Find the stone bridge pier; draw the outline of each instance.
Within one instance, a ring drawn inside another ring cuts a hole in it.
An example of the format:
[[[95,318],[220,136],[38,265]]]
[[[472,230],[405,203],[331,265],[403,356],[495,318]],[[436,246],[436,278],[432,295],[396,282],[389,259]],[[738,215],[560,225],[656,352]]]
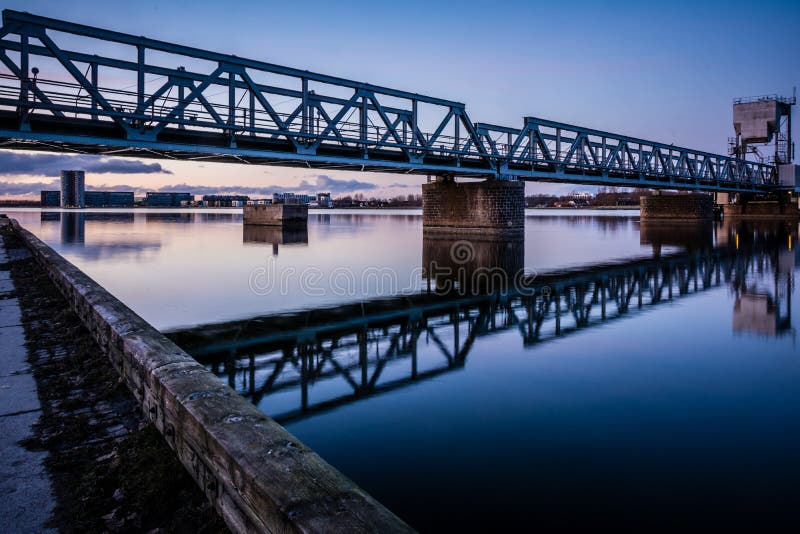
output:
[[[525,215],[524,182],[505,180],[487,180],[480,182],[457,182],[451,178],[437,177],[437,180],[422,185],[423,211],[423,234],[428,235],[459,235],[508,237],[523,236]]]
[[[658,194],[640,197],[640,217],[642,221],[662,221],[695,223],[702,221],[711,221],[714,217],[714,199],[712,195],[701,193],[679,193],[675,194]]]

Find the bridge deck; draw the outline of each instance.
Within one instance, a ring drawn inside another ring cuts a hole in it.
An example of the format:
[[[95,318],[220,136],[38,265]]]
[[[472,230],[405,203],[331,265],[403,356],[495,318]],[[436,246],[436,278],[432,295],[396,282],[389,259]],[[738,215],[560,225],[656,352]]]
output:
[[[0,147],[8,149],[59,151],[111,155],[306,167],[310,168],[498,178],[657,188],[762,192],[780,188],[775,167],[734,158],[531,117],[525,118],[521,129],[473,122],[462,103],[96,28],[5,9],[0,37]],[[100,47],[107,52],[96,55],[97,43],[116,45]]]

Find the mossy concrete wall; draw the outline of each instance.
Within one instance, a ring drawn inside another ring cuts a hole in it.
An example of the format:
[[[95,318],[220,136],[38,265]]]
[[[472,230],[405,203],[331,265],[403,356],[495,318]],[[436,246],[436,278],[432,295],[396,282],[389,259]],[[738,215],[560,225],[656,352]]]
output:
[[[13,226],[39,263],[72,306],[140,403],[145,415],[152,420],[180,460],[234,532],[406,532],[412,530],[396,516],[323,460],[291,434],[239,395],[89,277],[13,220]]]

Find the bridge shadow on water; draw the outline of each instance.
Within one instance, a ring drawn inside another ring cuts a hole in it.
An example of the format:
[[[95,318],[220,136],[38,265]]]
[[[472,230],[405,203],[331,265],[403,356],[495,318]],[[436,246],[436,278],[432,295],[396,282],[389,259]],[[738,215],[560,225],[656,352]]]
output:
[[[726,287],[735,295],[734,330],[770,336],[792,334],[790,303],[792,273],[796,264],[797,227],[778,222],[688,226],[641,226],[641,243],[653,245],[653,257],[599,264],[544,275],[524,270],[524,241],[488,241],[425,237],[423,244],[423,274],[427,287],[421,292],[296,312],[267,315],[167,332],[167,336],[277,421],[286,423],[464,368],[475,340],[514,331],[525,348],[533,351],[541,344],[660,307],[717,288]],[[244,240],[275,242],[296,238],[256,232]],[[773,281],[767,287],[750,276]]]

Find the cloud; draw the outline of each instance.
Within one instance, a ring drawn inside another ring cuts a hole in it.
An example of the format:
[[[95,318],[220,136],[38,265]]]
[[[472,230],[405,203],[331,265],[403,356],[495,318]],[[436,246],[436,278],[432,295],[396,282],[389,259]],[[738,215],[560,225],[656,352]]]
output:
[[[383,187],[375,183],[356,180],[342,180],[333,178],[327,175],[319,175],[313,180],[304,179],[295,185],[274,185],[256,186],[230,185],[216,186],[180,184],[169,185],[161,187],[157,191],[168,192],[189,192],[200,195],[209,194],[244,194],[260,196],[269,196],[277,192],[290,192],[314,194],[318,192],[329,192],[334,195],[350,193],[357,191],[366,191],[378,189]]]
[[[111,158],[89,155],[37,154],[19,153],[7,151],[0,151],[0,175],[21,175],[60,176],[61,170],[70,169],[83,170],[88,173],[97,174],[111,173],[116,174],[173,174],[158,163],[145,163],[133,159]]]
[[[46,183],[42,182],[27,183],[21,182],[4,182],[0,181],[0,195],[19,196],[26,196],[31,195],[38,196],[42,190],[60,190],[60,182],[54,181]]]

